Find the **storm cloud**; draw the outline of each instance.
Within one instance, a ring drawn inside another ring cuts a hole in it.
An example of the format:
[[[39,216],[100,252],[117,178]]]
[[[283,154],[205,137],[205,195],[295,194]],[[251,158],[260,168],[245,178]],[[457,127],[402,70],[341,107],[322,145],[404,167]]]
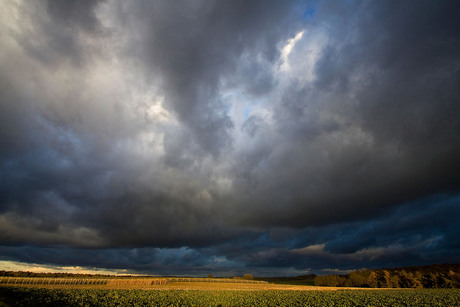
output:
[[[460,55],[458,4],[454,1],[387,2],[279,1],[106,1],[21,1],[1,3],[0,15],[0,255],[1,259],[48,265],[70,265],[116,269],[155,274],[227,274],[251,272],[266,275],[298,273],[458,261],[459,250],[460,134]]]

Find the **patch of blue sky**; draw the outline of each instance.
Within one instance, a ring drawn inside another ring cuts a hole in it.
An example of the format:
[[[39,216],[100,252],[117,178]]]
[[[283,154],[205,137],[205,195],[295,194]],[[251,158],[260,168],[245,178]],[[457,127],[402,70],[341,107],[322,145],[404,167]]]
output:
[[[307,7],[304,11],[303,16],[302,16],[304,20],[307,19],[313,19],[315,16],[316,12],[316,8],[312,7]]]
[[[242,109],[242,118],[244,121],[251,117],[251,116],[255,115],[260,112],[262,106],[266,104],[267,100],[267,97],[259,97],[258,99],[254,98],[246,100],[244,102]]]
[[[243,110],[243,119],[245,120],[249,118],[251,114],[253,109],[252,106],[248,105],[246,105]]]
[[[319,1],[311,1],[299,0],[294,4],[293,9],[298,17],[300,15],[301,20],[309,20],[315,18],[317,11],[317,2]]]
[[[234,90],[229,91],[220,97],[222,102],[225,107],[225,111],[229,114],[233,114],[233,116],[237,118],[237,121],[244,121],[250,117],[254,111],[254,107],[258,104],[254,99],[249,99],[241,90],[237,89],[232,89]]]

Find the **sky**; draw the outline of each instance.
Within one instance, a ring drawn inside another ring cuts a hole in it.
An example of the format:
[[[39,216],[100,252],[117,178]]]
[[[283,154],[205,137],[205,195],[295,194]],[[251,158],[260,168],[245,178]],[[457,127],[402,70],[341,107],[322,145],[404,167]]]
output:
[[[87,270],[158,275],[227,276],[247,274],[269,276],[340,273],[358,269],[460,262],[460,25],[458,1],[242,1],[59,0],[26,1],[0,1],[0,269]]]

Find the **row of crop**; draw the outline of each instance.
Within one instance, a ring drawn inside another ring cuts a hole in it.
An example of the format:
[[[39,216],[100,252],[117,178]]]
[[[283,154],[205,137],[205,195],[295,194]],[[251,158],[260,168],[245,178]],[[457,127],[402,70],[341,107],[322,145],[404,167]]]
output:
[[[87,278],[50,278],[28,277],[0,277],[0,284],[20,284],[25,285],[29,284],[44,285],[98,285],[121,286],[139,286],[160,285],[164,285],[168,283],[181,282],[197,282],[220,283],[234,283],[257,284],[266,284],[267,281],[250,280],[226,278],[191,278],[177,277],[155,278],[105,278],[101,279]]]
[[[165,279],[156,279],[146,278],[134,279],[130,278],[124,279],[94,279],[90,278],[86,279],[70,278],[46,278],[24,277],[0,277],[0,284],[7,285],[109,285],[113,286],[118,285],[144,286],[155,285],[163,285],[169,282]]]
[[[141,286],[160,285],[164,285],[168,283],[168,280],[164,278],[155,279],[147,278],[136,278],[138,279],[130,278],[123,278],[121,279],[109,279],[108,285],[113,286]]]
[[[0,280],[0,284],[4,284],[8,285],[19,284],[25,285],[29,284],[31,285],[35,284],[42,285],[104,285],[108,283],[109,279],[86,279],[64,278],[38,278],[32,277],[26,278],[28,277],[2,277]]]
[[[169,277],[165,279],[169,282],[200,282],[221,283],[242,283],[261,284],[265,284],[269,283],[267,281],[253,280],[240,279],[228,278],[191,278],[177,277],[179,278],[173,277]]]

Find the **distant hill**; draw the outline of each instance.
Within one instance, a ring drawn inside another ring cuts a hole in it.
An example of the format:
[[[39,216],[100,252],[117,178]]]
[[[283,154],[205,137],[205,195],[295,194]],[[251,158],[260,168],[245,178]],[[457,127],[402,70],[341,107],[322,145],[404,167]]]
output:
[[[336,275],[316,276],[314,280],[316,285],[321,286],[340,286],[361,287],[384,288],[460,288],[460,264],[437,264],[433,265],[415,266],[408,267],[390,268],[370,270],[366,269],[354,271],[344,275]]]

